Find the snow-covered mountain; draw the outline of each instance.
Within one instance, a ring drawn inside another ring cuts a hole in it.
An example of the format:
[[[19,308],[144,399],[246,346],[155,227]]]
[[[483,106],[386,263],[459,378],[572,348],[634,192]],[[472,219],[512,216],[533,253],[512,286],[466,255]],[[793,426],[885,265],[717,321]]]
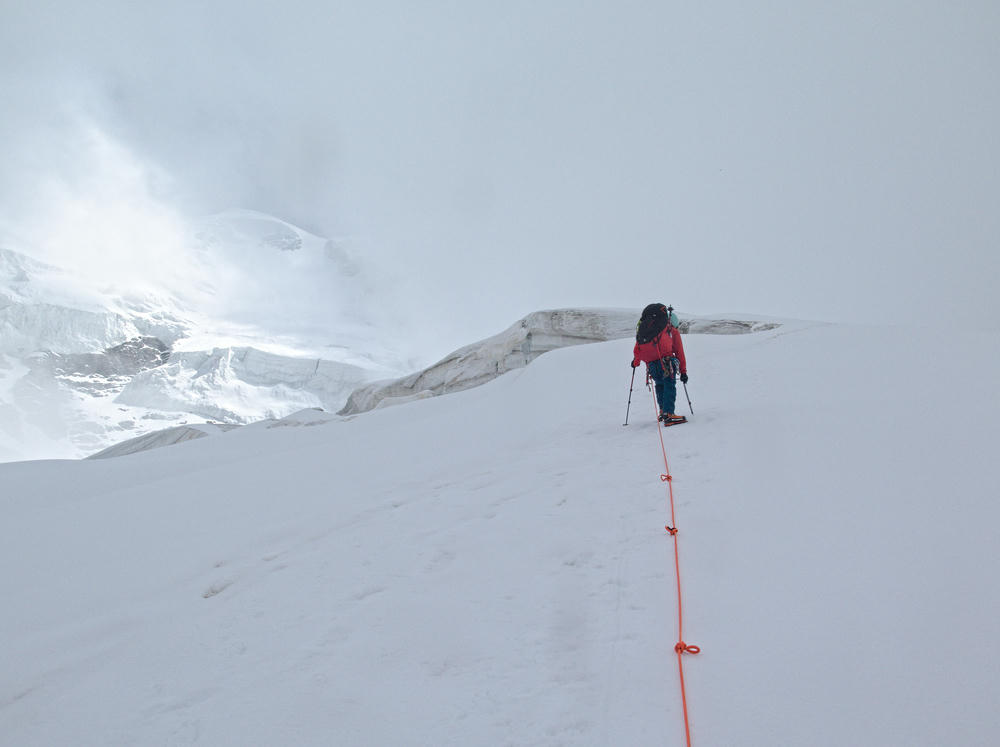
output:
[[[127,438],[206,419],[233,424],[283,416],[305,407],[340,408],[353,388],[366,381],[406,372],[409,361],[377,332],[379,319],[371,304],[374,280],[342,243],[320,238],[276,218],[251,211],[233,210],[205,219],[192,229],[185,255],[177,257],[178,272],[165,279],[124,287],[114,281],[39,261],[15,240],[0,236],[0,460],[85,456]]]
[[[790,322],[755,334],[686,336],[694,413],[689,424],[663,431],[655,425],[653,400],[637,376],[628,427],[622,427],[629,390],[630,339],[559,348],[476,388],[346,417],[311,411],[117,459],[0,464],[0,627],[0,743],[28,747],[71,744],[408,745],[641,745],[685,743],[676,654],[678,610],[660,432],[676,495],[685,641],[702,649],[683,661],[694,745],[882,746],[993,745],[999,732],[1000,603],[994,533],[1000,516],[993,479],[1000,345],[997,335]],[[956,383],[929,409],[926,379],[913,366],[925,356],[928,338]]]

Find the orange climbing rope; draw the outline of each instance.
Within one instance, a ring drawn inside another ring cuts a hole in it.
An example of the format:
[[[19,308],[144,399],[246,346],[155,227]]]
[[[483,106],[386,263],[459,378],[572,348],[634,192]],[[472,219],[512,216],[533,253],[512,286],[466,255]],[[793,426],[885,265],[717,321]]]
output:
[[[657,422],[657,429],[659,436],[665,469],[665,473],[660,475],[661,481],[666,482],[668,490],[670,513],[670,524],[664,527],[674,542],[674,553],[676,577],[678,624],[678,641],[674,648],[677,656],[686,741],[688,747],[691,745],[691,736],[683,664],[683,657],[684,653],[695,654],[701,653],[699,647],[685,643],[683,635],[683,621],[681,583],[681,577],[679,565],[678,533],[673,488],[673,478],[670,472],[668,460],[663,437],[663,429]],[[654,412],[658,412],[655,392],[653,392]]]

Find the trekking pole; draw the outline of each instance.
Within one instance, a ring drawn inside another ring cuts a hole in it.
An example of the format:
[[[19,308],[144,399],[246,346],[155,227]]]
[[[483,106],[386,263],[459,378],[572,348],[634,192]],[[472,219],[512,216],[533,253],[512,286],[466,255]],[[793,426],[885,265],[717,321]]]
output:
[[[692,415],[694,414],[693,410],[693,406],[691,405],[691,401],[689,396],[687,390],[686,382],[683,382],[684,389],[689,405],[690,410]]]
[[[628,402],[626,415],[624,426],[628,426],[628,418],[630,407],[632,392],[634,386],[635,366],[632,369],[632,380],[630,384],[630,389]]]

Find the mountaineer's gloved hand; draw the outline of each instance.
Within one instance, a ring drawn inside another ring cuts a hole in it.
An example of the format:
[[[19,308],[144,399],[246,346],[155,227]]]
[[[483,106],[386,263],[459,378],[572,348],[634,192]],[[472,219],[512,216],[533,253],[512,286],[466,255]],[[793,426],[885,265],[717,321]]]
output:
[[[682,373],[681,372],[680,379],[682,383],[687,383],[688,379],[689,378],[687,373],[686,372]]]
[[[637,360],[633,360],[631,363],[631,367],[634,368],[638,367],[640,364],[641,363]]]

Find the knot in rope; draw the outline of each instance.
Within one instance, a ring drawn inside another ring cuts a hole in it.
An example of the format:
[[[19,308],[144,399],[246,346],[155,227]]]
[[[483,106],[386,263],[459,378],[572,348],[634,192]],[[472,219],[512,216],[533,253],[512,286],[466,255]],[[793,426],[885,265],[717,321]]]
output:
[[[700,653],[700,648],[680,640],[674,647],[677,654],[677,662],[680,681],[680,691],[686,741],[687,747],[691,747],[691,733],[683,668],[683,653],[696,654]],[[674,539],[673,545],[674,563],[676,578],[678,629],[678,638],[682,638],[683,624],[681,587],[681,580],[677,534],[677,528],[666,524],[665,529]],[[664,428],[657,428],[663,457],[664,471],[660,476],[661,481],[667,483],[667,492],[669,501],[670,517],[671,523],[676,524],[674,493],[663,433]],[[654,408],[658,408],[657,399],[654,392],[653,397]],[[649,383],[649,372],[647,367],[647,386]]]

